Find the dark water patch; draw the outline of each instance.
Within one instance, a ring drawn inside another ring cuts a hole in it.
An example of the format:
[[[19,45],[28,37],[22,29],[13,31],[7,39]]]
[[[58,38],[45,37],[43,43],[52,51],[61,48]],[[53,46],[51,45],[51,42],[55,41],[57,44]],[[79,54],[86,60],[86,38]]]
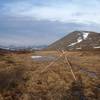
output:
[[[73,64],[73,69],[77,71],[78,70],[82,73],[86,74],[90,77],[94,78],[98,78],[99,75],[98,72],[90,71],[86,68],[82,67],[78,66],[80,65],[76,65],[74,66]]]

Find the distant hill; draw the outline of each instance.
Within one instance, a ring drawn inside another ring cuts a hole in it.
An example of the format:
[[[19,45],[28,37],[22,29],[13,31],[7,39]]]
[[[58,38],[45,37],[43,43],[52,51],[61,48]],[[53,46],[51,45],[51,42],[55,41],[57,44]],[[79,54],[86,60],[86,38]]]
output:
[[[75,31],[68,34],[68,35],[57,41],[47,47],[46,50],[55,50],[59,49],[70,50],[95,50],[100,49],[100,34],[96,32],[88,31]]]
[[[36,50],[40,50],[47,47],[47,45],[43,45],[33,46],[13,46],[15,45],[6,46],[0,45],[0,50],[9,51],[25,51],[25,50],[29,51]]]

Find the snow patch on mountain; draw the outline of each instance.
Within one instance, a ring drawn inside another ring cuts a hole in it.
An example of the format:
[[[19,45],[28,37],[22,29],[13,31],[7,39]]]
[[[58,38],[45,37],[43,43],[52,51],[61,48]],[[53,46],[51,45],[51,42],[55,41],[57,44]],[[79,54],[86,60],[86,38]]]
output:
[[[83,38],[85,41],[90,33],[87,32],[83,32]]]
[[[73,43],[72,43],[69,45],[67,46],[69,47],[77,44],[77,42]]]
[[[69,45],[68,46],[68,47],[73,46],[83,41],[84,39],[85,41],[90,33],[86,32],[83,32],[80,34],[79,35],[83,34],[81,35],[83,36],[78,37],[77,42],[72,43]]]
[[[81,41],[84,40],[80,37],[77,39],[77,43],[83,42]]]
[[[71,43],[72,44],[68,45],[69,48],[69,46],[73,46],[77,44],[78,43],[82,42],[82,38],[80,36],[77,40],[77,42]]]

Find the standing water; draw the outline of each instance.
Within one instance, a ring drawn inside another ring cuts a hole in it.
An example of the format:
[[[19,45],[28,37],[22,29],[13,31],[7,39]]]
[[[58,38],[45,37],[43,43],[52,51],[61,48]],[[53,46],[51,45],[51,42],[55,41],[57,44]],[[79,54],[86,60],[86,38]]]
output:
[[[31,58],[35,61],[50,61],[55,60],[56,57],[52,56],[31,56]]]

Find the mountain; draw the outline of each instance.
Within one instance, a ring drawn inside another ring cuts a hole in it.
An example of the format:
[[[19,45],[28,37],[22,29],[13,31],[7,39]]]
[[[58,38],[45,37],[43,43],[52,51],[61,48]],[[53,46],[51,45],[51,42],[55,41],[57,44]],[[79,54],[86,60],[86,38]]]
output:
[[[55,50],[59,49],[70,50],[95,50],[100,49],[100,34],[96,32],[88,31],[76,31],[72,32],[66,36],[50,45],[45,49],[50,50]]]
[[[15,45],[6,46],[0,45],[0,49],[3,50],[13,51],[17,51],[30,50],[28,51],[32,50],[30,51],[35,50],[40,50],[47,47],[46,45],[42,45],[34,46],[13,46]]]

